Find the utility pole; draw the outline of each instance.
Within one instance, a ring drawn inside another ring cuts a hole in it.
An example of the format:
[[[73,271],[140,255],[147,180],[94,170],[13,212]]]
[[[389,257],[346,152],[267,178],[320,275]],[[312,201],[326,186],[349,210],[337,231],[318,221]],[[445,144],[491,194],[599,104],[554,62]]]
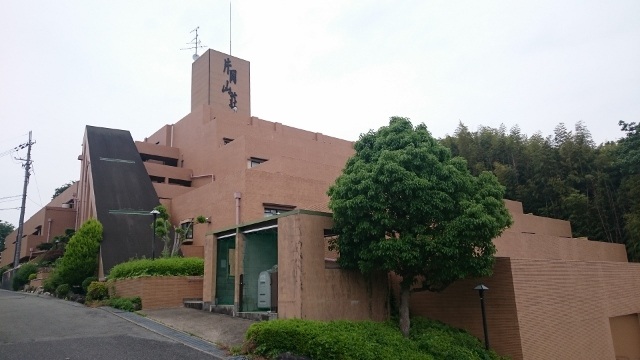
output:
[[[23,188],[21,210],[19,219],[18,230],[15,249],[14,262],[14,268],[18,267],[19,265],[20,256],[21,240],[23,236],[24,224],[24,220],[26,200],[27,190],[30,175],[31,159],[31,147],[36,142],[32,142],[32,133],[33,132],[29,131],[29,140],[26,145],[28,149],[27,152],[27,159],[18,159],[26,162],[23,166],[25,169],[25,175]]]

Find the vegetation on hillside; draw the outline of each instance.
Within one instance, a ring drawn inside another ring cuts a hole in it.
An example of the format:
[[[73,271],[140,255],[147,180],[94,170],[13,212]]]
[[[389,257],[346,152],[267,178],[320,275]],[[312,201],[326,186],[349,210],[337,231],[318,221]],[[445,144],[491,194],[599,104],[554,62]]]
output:
[[[617,141],[596,145],[589,130],[579,121],[571,132],[564,124],[557,125],[553,135],[545,137],[539,133],[528,136],[522,133],[516,125],[508,131],[503,125],[499,128],[482,127],[472,132],[461,122],[453,135],[442,139],[441,143],[449,148],[453,155],[465,157],[470,172],[477,175],[484,171],[492,171],[506,189],[505,198],[522,202],[525,212],[559,219],[570,220],[574,237],[587,237],[593,240],[626,244],[629,260],[640,261],[640,125],[619,121],[623,137]]]

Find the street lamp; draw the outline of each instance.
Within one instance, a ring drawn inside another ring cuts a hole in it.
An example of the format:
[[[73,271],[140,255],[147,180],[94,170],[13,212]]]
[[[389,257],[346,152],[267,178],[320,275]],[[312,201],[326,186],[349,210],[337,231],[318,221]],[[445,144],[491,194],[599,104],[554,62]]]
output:
[[[486,317],[485,311],[484,296],[484,291],[488,290],[489,288],[482,284],[475,286],[474,290],[476,290],[479,292],[481,307],[483,326],[485,345],[486,350],[489,350],[489,342]]]
[[[157,215],[161,213],[158,210],[154,209],[149,213],[153,216],[152,230],[153,234],[152,235],[152,260],[155,260],[155,250],[156,230],[156,223]]]

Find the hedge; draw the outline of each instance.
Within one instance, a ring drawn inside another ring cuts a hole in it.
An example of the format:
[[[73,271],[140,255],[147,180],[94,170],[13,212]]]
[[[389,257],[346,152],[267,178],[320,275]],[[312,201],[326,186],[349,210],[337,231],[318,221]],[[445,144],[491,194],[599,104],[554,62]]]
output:
[[[161,258],[153,260],[149,259],[143,259],[133,260],[114,266],[109,273],[109,279],[113,279],[128,278],[144,276],[204,276],[204,260],[200,258],[189,258],[173,257],[171,258]]]
[[[466,332],[431,320],[417,318],[412,320],[411,335],[406,339],[393,322],[377,323],[369,321],[347,321],[343,320],[327,322],[293,319],[260,322],[252,324],[246,334],[245,352],[273,359],[284,352],[319,360],[346,359],[361,360],[430,359],[483,360],[496,360],[503,359],[494,353],[486,351],[479,340]]]

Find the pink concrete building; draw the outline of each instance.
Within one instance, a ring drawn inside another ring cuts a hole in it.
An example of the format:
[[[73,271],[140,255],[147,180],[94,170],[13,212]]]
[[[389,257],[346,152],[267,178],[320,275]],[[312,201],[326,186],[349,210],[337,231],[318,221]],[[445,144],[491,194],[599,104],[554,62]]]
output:
[[[141,141],[134,141],[128,131],[87,126],[84,139],[79,183],[42,214],[29,220],[29,231],[41,241],[48,237],[44,232],[58,207],[71,214],[69,220],[77,225],[94,216],[104,225],[104,239],[101,245],[99,274],[103,278],[115,264],[137,257],[159,255],[162,245],[158,239],[153,244],[150,211],[160,202],[168,208],[174,225],[188,224],[201,215],[208,219],[205,224],[196,224],[181,249],[184,255],[205,258],[202,300],[205,309],[239,314],[252,312],[268,317],[323,319],[387,319],[397,279],[385,273],[367,279],[355,272],[340,269],[335,262],[337,255],[326,250],[332,227],[326,192],[353,153],[351,142],[253,117],[250,106],[250,67],[248,62],[210,49],[194,62],[192,70],[191,112],[175,123],[164,125]],[[492,278],[458,281],[441,293],[415,293],[411,299],[412,315],[425,315],[468,330],[479,338],[483,338],[479,299],[473,287],[482,282],[490,288],[486,294],[489,336],[493,349],[514,359],[640,359],[640,265],[627,263],[624,246],[572,238],[569,222],[523,214],[521,203],[506,201],[516,223],[496,240],[497,260]]]
[[[75,202],[78,183],[76,182],[24,222],[23,236],[20,245],[19,256],[20,262],[28,261],[42,253],[37,248],[38,244],[52,242],[55,237],[64,235],[66,229],[76,229],[76,215]],[[0,259],[0,267],[2,267],[13,264],[17,237],[17,229],[6,237],[5,242],[5,248]]]

